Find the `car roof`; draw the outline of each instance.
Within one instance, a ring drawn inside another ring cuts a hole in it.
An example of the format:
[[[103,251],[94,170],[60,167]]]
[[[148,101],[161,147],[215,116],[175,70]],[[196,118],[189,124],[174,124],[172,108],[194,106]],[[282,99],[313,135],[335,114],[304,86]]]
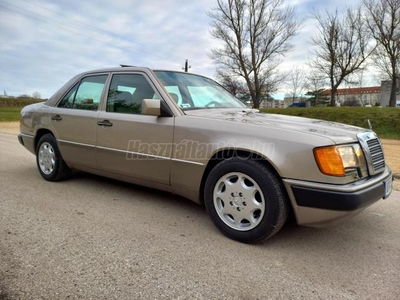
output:
[[[159,71],[181,73],[185,73],[182,71],[178,71],[163,69],[153,69],[146,67],[142,67],[126,65],[122,65],[119,67],[112,67],[97,69],[83,72],[77,75],[77,76],[81,76],[83,75],[96,73],[115,72],[119,72],[123,71],[132,72],[142,71],[146,72],[147,71]]]

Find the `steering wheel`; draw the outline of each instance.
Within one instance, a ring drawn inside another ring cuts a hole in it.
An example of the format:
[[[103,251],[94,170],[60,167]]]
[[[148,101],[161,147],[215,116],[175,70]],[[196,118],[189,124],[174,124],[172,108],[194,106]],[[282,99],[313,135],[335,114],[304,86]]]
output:
[[[212,100],[214,101],[211,101],[204,106],[207,107],[207,108],[212,105],[214,105],[212,104],[216,105],[216,107],[219,106],[219,102]]]

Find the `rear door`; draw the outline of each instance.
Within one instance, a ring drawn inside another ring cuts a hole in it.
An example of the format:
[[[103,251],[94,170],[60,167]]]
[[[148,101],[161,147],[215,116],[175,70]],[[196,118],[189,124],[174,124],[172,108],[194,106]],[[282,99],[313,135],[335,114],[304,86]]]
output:
[[[103,93],[108,74],[100,74],[87,76],[83,78],[72,87],[66,95],[62,98],[57,107],[51,108],[49,117],[52,130],[58,141],[63,158],[71,166],[82,166],[92,168],[96,168],[96,135],[98,110]]]

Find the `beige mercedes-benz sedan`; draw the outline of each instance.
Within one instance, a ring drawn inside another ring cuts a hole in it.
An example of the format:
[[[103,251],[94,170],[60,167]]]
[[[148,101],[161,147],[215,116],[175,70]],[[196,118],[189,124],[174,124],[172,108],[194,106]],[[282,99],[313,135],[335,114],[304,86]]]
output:
[[[390,195],[392,186],[392,172],[386,164],[380,140],[373,131],[337,123],[311,119],[267,114],[248,108],[212,80],[202,76],[187,73],[132,67],[119,67],[86,72],[73,78],[45,102],[27,106],[21,112],[21,132],[18,138],[21,144],[35,155],[39,172],[47,181],[59,181],[67,178],[74,169],[171,192],[205,205],[211,219],[219,230],[228,237],[243,242],[262,242],[281,230],[291,210],[300,225],[323,227],[337,223],[356,214],[375,202]]]

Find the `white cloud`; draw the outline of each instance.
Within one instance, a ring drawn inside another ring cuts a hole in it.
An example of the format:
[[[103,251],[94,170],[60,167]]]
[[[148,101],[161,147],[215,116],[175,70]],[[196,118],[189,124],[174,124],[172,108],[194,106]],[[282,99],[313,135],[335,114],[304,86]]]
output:
[[[215,66],[209,56],[211,49],[219,43],[210,36],[210,20],[206,12],[216,5],[216,0],[191,1],[171,0],[154,0],[150,1],[134,0],[88,0],[84,1],[74,0],[0,0],[0,92],[4,90],[10,95],[31,94],[35,91],[40,92],[44,97],[48,97],[73,76],[81,71],[119,65],[120,63],[164,69],[181,70],[187,58],[192,67],[190,71],[212,77],[215,72]],[[310,20],[306,20],[305,26],[297,37],[292,42],[296,48],[283,59],[282,69],[290,69],[293,64],[304,64],[309,57],[310,37],[316,31]],[[322,9],[326,6],[331,8],[336,5],[344,8],[345,0],[333,2],[312,0],[297,0],[299,18],[308,16],[313,8]]]

